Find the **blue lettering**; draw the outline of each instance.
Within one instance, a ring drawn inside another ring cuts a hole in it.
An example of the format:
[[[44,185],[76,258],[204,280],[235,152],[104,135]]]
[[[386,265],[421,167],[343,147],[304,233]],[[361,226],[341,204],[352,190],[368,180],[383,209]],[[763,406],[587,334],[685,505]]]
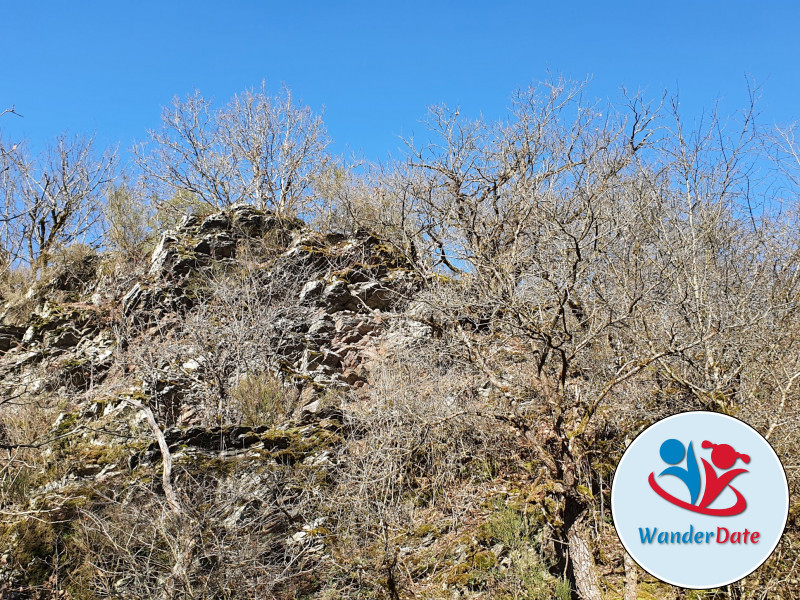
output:
[[[685,531],[661,531],[657,528],[638,528],[641,544],[651,544],[655,542],[659,544],[711,544],[712,540],[719,544],[757,544],[761,533],[745,529],[741,531],[731,531],[725,527],[717,527],[715,531],[696,531],[693,524]]]
[[[693,539],[693,525],[690,525],[690,527],[689,531],[684,533],[682,537],[682,542],[685,543],[692,543]]]
[[[652,543],[657,531],[657,527],[653,529],[652,534],[649,528],[645,528],[644,533],[642,529],[643,528],[639,528],[640,537],[641,539],[641,543]]]

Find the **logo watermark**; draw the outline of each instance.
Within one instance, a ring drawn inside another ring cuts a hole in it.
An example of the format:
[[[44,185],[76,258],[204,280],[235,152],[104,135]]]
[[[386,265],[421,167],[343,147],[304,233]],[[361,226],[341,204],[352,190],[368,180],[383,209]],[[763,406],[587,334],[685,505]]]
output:
[[[686,412],[659,421],[640,434],[628,448],[619,463],[612,486],[612,513],[617,532],[626,550],[642,568],[667,583],[688,588],[705,589],[723,586],[742,578],[760,566],[776,547],[785,526],[789,505],[788,486],[781,463],[768,442],[747,424],[723,414],[707,412]]]
[[[684,509],[707,515],[725,516],[738,515],[746,509],[747,503],[743,495],[730,484],[734,478],[749,471],[743,468],[727,470],[739,459],[749,464],[750,459],[748,455],[736,452],[729,444],[715,444],[707,440],[703,441],[701,447],[705,449],[712,448],[711,456],[712,466],[705,458],[701,458],[704,469],[704,478],[700,472],[692,443],[688,443],[688,451],[679,440],[672,438],[661,443],[660,454],[665,463],[672,465],[661,472],[658,476],[671,475],[677,477],[685,484],[690,495],[690,499],[688,503],[667,493],[656,481],[655,473],[650,473],[648,480],[650,487],[660,496],[669,502]],[[709,507],[727,487],[736,494],[736,504],[725,508],[713,508]],[[704,494],[700,499],[700,488],[704,487]],[[685,460],[686,467],[676,466]],[[724,471],[719,475],[714,467]]]

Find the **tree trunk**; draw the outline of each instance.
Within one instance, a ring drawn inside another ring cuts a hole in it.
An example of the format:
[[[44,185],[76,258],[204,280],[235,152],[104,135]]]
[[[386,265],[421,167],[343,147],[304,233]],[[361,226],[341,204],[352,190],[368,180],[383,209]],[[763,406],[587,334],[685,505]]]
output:
[[[623,550],[624,554],[625,588],[624,586],[624,600],[637,600],[637,577],[636,564],[627,552]]]
[[[602,596],[594,561],[588,542],[588,535],[582,517],[580,517],[570,527],[567,534],[570,560],[575,583],[579,597],[583,600],[602,600]]]

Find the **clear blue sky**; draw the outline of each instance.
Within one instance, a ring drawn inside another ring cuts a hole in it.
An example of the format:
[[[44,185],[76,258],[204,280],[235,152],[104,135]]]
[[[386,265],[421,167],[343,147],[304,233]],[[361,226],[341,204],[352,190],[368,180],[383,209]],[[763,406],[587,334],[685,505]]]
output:
[[[621,84],[657,96],[663,89],[680,90],[683,105],[692,113],[720,98],[723,110],[736,110],[746,101],[745,73],[763,85],[762,120],[783,122],[800,118],[800,1],[672,0],[539,2],[506,0],[445,2],[249,1],[52,1],[21,0],[0,2],[0,108],[14,105],[24,119],[6,115],[0,122],[5,140],[27,137],[36,148],[63,131],[96,133],[101,143],[119,143],[122,151],[159,124],[160,109],[175,95],[186,95],[195,89],[222,102],[243,89],[259,86],[263,79],[271,90],[285,82],[299,99],[317,110],[325,106],[325,120],[339,152],[350,148],[377,159],[402,147],[397,136],[419,130],[426,105],[443,102],[460,105],[463,112],[501,117],[513,89],[547,77],[547,70],[575,79],[593,76],[590,93],[601,98],[615,97]]]

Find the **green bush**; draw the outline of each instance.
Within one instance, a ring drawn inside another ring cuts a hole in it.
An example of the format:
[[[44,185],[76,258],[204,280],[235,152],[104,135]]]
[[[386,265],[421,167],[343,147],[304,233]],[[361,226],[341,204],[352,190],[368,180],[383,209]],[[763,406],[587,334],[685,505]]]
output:
[[[108,194],[104,212],[106,227],[106,239],[110,249],[125,259],[137,262],[149,254],[154,244],[154,228],[155,216],[149,204],[124,183],[119,186],[115,186]]]
[[[249,374],[239,381],[232,391],[231,396],[234,402],[234,410],[238,413],[241,424],[249,426],[270,425],[282,418],[289,416],[295,407],[297,400],[297,391],[285,387],[279,379],[267,373],[259,373],[257,374]]]

